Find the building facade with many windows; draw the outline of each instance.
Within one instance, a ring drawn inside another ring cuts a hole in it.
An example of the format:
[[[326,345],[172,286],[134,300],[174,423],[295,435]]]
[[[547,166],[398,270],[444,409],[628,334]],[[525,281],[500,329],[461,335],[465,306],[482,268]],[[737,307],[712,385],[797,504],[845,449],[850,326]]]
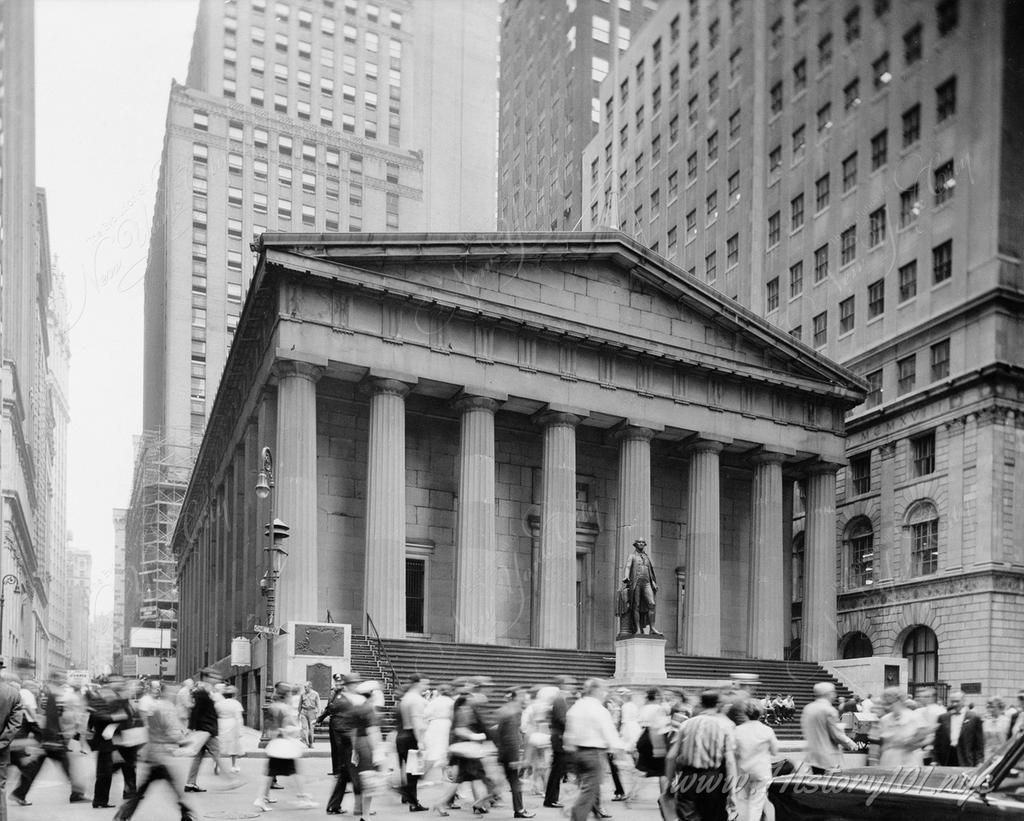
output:
[[[145,282],[144,428],[127,526],[128,552],[149,553],[154,569],[171,560],[168,538],[237,323],[253,266],[250,244],[266,230],[322,233],[415,230],[489,230],[494,228],[498,3],[465,0],[369,2],[365,0],[201,1],[186,83],[172,83]],[[135,592],[147,613],[176,611],[176,586],[159,583]]]
[[[836,546],[841,566],[835,655],[906,655],[912,682],[1008,692],[1018,686],[1024,667],[1010,648],[1024,627],[1024,468],[1021,464],[1024,339],[1020,319],[1023,282],[1018,224],[1024,203],[1020,137],[1024,129],[1016,99],[1024,78],[1016,52],[1024,20],[1013,3],[792,1],[765,3],[691,1],[660,8],[600,88],[600,129],[583,155],[585,226],[610,223],[868,380],[868,400],[849,415],[849,466],[839,474]],[[797,516],[793,650],[801,636],[800,520]]]

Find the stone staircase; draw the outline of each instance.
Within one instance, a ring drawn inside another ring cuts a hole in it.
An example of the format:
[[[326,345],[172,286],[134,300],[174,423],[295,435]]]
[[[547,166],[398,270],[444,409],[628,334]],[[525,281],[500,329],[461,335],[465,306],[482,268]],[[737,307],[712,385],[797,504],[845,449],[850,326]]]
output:
[[[500,703],[503,690],[513,685],[531,686],[550,682],[556,675],[568,674],[580,681],[589,677],[612,678],[615,666],[614,653],[566,650],[552,650],[519,646],[499,647],[484,645],[468,645],[410,640],[385,639],[383,643],[399,684],[415,673],[437,683],[472,675],[487,675],[495,682],[490,695],[495,706]],[[850,692],[817,664],[810,662],[678,656],[670,653],[666,657],[666,671],[669,678],[696,682],[687,690],[696,691],[701,681],[709,682],[730,680],[737,674],[755,675],[758,680],[756,695],[792,695],[797,705],[794,720],[773,727],[780,739],[799,739],[799,712],[812,698],[813,683],[832,680],[841,696]],[[383,682],[390,678],[386,660],[377,658],[372,644],[362,635],[352,635],[352,669],[364,675],[379,676]],[[388,712],[393,712],[394,692],[386,692]]]

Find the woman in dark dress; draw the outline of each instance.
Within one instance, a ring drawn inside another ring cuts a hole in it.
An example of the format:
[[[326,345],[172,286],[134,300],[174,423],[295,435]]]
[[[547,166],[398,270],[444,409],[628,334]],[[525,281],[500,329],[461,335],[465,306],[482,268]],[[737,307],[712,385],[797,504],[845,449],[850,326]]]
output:
[[[484,768],[482,743],[488,739],[479,709],[487,700],[486,694],[482,693],[479,687],[471,682],[456,699],[449,748],[449,762],[456,770],[455,782],[430,810],[445,818],[449,814],[445,808],[450,807],[461,783],[470,782],[475,800],[472,806],[474,814],[486,814],[493,798],[492,793],[487,784],[488,779]],[[483,796],[478,798],[477,781],[484,786]]]

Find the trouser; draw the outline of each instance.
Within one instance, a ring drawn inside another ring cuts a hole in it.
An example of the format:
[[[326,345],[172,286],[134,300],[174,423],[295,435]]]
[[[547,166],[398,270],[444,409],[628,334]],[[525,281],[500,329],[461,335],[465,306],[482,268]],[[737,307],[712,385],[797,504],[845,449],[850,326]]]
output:
[[[618,767],[615,763],[613,754],[609,753],[607,757],[608,764],[614,787],[614,794],[616,797],[626,795],[622,784]]]
[[[519,768],[515,763],[509,762],[502,762],[503,769],[511,792],[514,813],[518,813],[524,810],[520,780],[520,772]]]
[[[567,756],[560,743],[557,747],[553,746],[551,764],[547,782],[544,800],[544,804],[558,803],[561,782],[567,773]]]
[[[300,714],[300,723],[302,738],[309,748],[312,748],[314,740],[314,731],[317,715],[316,711],[302,711]]]
[[[418,805],[417,787],[420,776],[406,773],[406,764],[409,752],[418,748],[418,743],[413,731],[403,728],[396,734],[396,750],[398,758],[400,772],[404,777],[404,795],[410,806],[414,807]]]
[[[192,759],[188,777],[186,784],[195,784],[204,754],[208,755],[213,759],[215,769],[219,766],[219,742],[217,736],[211,735],[209,738]]]
[[[11,794],[24,801],[32,785],[47,758],[52,759],[60,764],[71,786],[71,797],[76,798],[85,795],[84,786],[76,781],[72,771],[67,749],[62,747],[43,747],[44,755],[38,757],[25,762],[21,770],[21,778],[17,787]]]
[[[179,808],[182,821],[191,821],[197,817],[186,803],[175,782],[173,774],[165,762],[161,761],[150,762],[145,770],[136,792],[120,806],[114,816],[115,821],[128,821],[134,814],[149,788],[157,781],[161,780],[165,781],[175,794]]]
[[[341,761],[337,768],[337,778],[325,808],[329,811],[341,810],[341,804],[348,786],[350,782],[356,799],[356,808],[358,812],[361,805],[361,798],[362,790],[358,770],[352,762],[353,749],[351,740],[347,734],[339,734],[339,753]],[[335,735],[332,730],[332,740]]]
[[[703,768],[683,767],[680,771],[679,787],[676,797],[676,813],[679,821],[727,821],[728,786],[724,767],[714,768]]]
[[[0,821],[7,821],[7,806],[6,789],[7,773],[11,760],[9,747],[0,751]]]
[[[586,821],[589,814],[599,806],[601,785],[607,753],[604,749],[590,748],[578,748],[575,754],[574,760],[579,789],[578,795],[571,812],[572,821]]]
[[[93,795],[93,804],[109,804],[110,790],[113,773],[118,769],[122,771],[123,783],[122,799],[127,799],[136,791],[136,776],[135,767],[137,747],[118,747],[111,749],[97,749],[96,774]],[[120,756],[121,762],[115,764],[113,757],[115,752]]]
[[[352,753],[352,748],[346,734],[342,731],[329,727],[329,738],[332,764],[331,773],[335,775],[340,774],[350,758]],[[348,742],[348,757],[343,759],[341,749],[344,742]]]

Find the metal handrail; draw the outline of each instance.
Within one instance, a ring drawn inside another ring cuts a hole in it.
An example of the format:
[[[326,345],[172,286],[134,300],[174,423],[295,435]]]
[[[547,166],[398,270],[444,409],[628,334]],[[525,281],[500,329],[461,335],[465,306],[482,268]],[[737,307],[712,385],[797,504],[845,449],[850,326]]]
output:
[[[378,632],[370,614],[366,612],[367,625],[373,636],[367,635],[368,640],[370,640],[371,646],[377,665],[385,679],[385,690],[390,689],[392,693],[396,692],[398,687],[398,676],[387,650]]]

